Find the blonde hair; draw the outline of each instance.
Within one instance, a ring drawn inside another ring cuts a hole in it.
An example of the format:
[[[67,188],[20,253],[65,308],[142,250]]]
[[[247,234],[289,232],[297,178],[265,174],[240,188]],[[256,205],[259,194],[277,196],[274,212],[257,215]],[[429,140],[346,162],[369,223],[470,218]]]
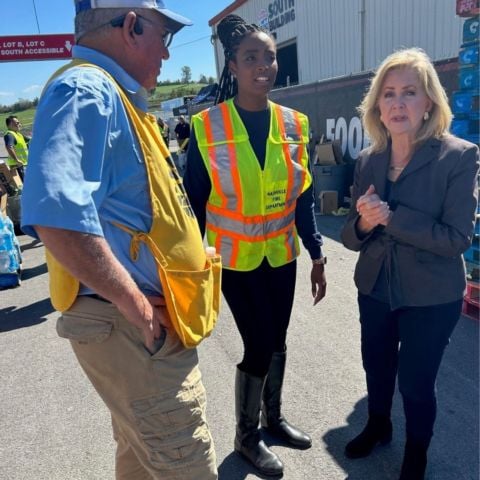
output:
[[[397,51],[388,56],[380,65],[371,81],[370,87],[358,109],[361,116],[364,128],[371,141],[370,152],[377,152],[385,150],[389,139],[389,133],[381,121],[378,102],[386,75],[394,69],[411,69],[417,74],[418,79],[426,94],[433,104],[429,113],[429,117],[423,124],[417,133],[415,144],[420,143],[431,137],[439,138],[448,133],[452,118],[452,114],[445,91],[441,84],[436,71],[429,57],[421,48],[410,48]]]

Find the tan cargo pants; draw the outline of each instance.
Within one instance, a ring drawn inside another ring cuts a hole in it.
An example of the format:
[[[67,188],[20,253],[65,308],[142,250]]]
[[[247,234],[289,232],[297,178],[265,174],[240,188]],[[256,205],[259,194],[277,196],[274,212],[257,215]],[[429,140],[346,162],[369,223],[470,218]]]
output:
[[[91,382],[111,412],[114,437],[117,443],[116,462],[116,480],[217,480],[216,460],[213,443],[205,415],[206,396],[199,369],[196,349],[185,349],[176,335],[164,332],[158,342],[158,351],[153,355],[144,347],[140,331],[123,318],[114,305],[88,297],[80,297],[73,306],[58,319],[57,331],[60,336],[69,339],[80,364]]]

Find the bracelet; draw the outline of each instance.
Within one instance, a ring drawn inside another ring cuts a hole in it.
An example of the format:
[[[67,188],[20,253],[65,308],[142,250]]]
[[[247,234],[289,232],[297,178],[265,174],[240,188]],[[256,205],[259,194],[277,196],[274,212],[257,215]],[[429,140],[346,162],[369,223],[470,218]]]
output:
[[[327,258],[328,257],[324,256],[317,259],[313,259],[312,262],[313,265],[326,265],[327,263]]]

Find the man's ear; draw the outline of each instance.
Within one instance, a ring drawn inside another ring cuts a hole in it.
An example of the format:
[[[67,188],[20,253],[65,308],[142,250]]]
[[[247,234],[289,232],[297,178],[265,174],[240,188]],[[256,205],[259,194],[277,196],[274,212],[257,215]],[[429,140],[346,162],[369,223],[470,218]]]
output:
[[[126,43],[130,44],[135,43],[135,36],[139,34],[143,33],[139,20],[135,12],[128,12],[125,17],[122,29],[122,35]],[[140,33],[138,32],[140,28]]]

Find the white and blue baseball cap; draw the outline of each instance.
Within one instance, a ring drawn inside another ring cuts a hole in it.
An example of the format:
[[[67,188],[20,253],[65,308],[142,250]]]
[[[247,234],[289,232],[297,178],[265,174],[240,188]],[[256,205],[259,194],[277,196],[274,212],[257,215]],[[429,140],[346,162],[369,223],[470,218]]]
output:
[[[193,24],[191,20],[166,8],[165,3],[161,0],[75,0],[76,15],[83,11],[100,8],[139,8],[155,10],[173,22],[173,29],[172,33],[175,33],[184,26],[189,26]]]

